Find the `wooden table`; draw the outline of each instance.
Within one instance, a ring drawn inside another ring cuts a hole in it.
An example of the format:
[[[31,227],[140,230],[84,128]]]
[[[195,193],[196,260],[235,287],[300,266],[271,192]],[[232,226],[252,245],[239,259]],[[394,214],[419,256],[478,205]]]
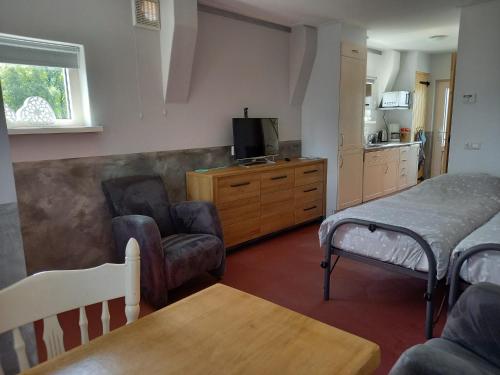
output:
[[[380,349],[376,344],[267,301],[221,284],[217,284],[112,332],[29,370],[25,374],[260,374],[371,374],[380,364]]]

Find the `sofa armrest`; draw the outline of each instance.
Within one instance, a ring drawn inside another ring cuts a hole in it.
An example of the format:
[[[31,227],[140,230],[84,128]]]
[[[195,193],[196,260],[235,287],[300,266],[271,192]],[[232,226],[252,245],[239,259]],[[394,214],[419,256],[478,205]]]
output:
[[[200,201],[186,201],[171,205],[171,212],[178,233],[201,234],[208,234],[215,235],[223,241],[223,236],[221,224],[217,210],[214,204],[210,202]]]
[[[454,342],[466,348],[489,361],[499,368],[500,366],[500,294],[500,286],[487,283],[481,283],[470,286],[465,291],[454,306],[448,317],[442,336],[444,338]]]
[[[118,216],[112,220],[112,227],[116,250],[121,263],[124,259],[124,253],[126,244],[131,237],[135,238],[138,242],[140,247],[141,267],[140,280],[141,278],[141,293],[144,298],[156,307],[162,307],[166,305],[167,301],[168,286],[165,276],[165,265],[160,233],[157,225],[151,217],[139,215]]]

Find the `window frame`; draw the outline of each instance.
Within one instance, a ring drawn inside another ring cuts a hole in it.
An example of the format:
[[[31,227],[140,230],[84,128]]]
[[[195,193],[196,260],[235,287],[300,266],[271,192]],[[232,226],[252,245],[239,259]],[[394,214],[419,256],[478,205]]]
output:
[[[68,98],[67,96],[68,105],[71,115],[71,119],[57,119],[54,124],[48,125],[35,125],[27,123],[17,122],[13,125],[12,121],[7,121],[7,127],[9,135],[24,134],[65,133],[86,132],[102,132],[102,126],[92,125],[90,108],[86,66],[85,59],[85,50],[83,45],[49,40],[39,39],[15,35],[0,33],[0,37],[8,37],[19,41],[21,46],[23,42],[32,42],[45,43],[63,47],[70,47],[77,50],[78,68],[60,67],[64,69]],[[9,61],[5,64],[15,64],[15,62]],[[18,64],[27,65],[21,62]],[[0,62],[3,62],[1,58]]]

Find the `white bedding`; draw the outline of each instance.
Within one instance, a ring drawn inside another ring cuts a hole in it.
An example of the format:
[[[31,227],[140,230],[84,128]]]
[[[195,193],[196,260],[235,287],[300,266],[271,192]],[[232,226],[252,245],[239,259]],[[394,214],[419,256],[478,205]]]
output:
[[[451,252],[460,241],[500,211],[500,178],[484,174],[447,174],[427,180],[413,188],[395,195],[341,211],[327,218],[322,224],[319,231],[320,243],[324,247],[329,231],[337,221],[347,218],[361,219],[405,227],[419,234],[428,242],[436,258],[438,279],[442,279],[447,273]],[[414,240],[406,236],[381,230],[372,233],[364,226],[346,225],[339,228],[334,239],[334,246],[351,252],[423,272],[428,272],[428,263],[424,252]]]
[[[472,284],[480,282],[488,282],[500,284],[500,252],[482,252],[467,259],[463,265],[461,270],[460,275],[464,280]],[[498,213],[486,223],[461,241],[453,251],[451,260],[455,259],[462,252],[472,247],[480,244],[493,243],[500,244],[500,213]]]

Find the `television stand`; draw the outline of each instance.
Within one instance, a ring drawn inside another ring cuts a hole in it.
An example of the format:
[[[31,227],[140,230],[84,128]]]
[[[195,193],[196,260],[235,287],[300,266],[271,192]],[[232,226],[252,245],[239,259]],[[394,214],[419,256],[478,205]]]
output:
[[[249,167],[259,165],[275,164],[275,161],[272,161],[266,158],[262,158],[260,159],[256,159],[249,161],[243,161],[242,163],[238,164],[243,167]]]

